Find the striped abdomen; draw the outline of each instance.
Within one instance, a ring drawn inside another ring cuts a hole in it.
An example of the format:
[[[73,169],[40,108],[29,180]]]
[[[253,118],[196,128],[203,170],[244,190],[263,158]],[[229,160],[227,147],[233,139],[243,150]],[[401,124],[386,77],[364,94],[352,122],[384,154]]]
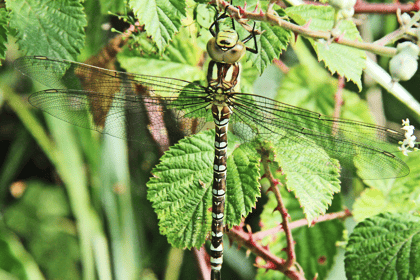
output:
[[[214,168],[214,176],[212,192],[213,197],[212,202],[212,211],[211,248],[211,279],[221,279],[221,275],[220,271],[223,260],[223,224],[225,200],[226,182],[227,156],[227,133],[230,114],[230,110],[227,106],[213,105],[212,110],[215,126],[216,135],[215,136],[215,156],[213,170]]]

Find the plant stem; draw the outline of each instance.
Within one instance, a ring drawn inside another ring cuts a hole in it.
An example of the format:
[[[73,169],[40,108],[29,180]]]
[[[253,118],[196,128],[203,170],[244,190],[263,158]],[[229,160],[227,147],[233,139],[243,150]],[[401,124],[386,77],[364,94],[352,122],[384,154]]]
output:
[[[246,25],[244,22],[248,19],[259,21],[267,22],[274,26],[278,26],[291,31],[298,35],[304,36],[306,38],[330,40],[332,36],[331,32],[312,30],[305,26],[301,26],[290,22],[276,15],[271,11],[266,13],[260,12],[251,12],[241,9],[241,11],[237,8],[233,6],[229,6],[227,9],[234,18],[240,23],[244,24],[244,28],[251,32],[251,27]],[[374,43],[369,43],[352,40],[344,38],[336,38],[330,43],[335,43],[352,47],[385,56],[394,56],[396,53],[396,48],[382,46]],[[225,1],[221,1],[221,5],[224,7],[231,4]]]
[[[311,224],[313,225],[320,222],[323,222],[336,219],[341,219],[349,217],[353,216],[352,215],[352,213],[348,210],[346,208],[346,210],[338,212],[326,214],[321,216],[314,220],[313,220]],[[253,237],[254,241],[262,240],[264,237],[273,235],[278,233],[284,231],[282,225],[280,225],[276,227],[268,230],[259,232],[254,234]],[[308,221],[305,219],[300,219],[302,220],[295,221],[290,223],[289,225],[290,229],[293,229],[308,225]]]
[[[287,259],[284,265],[287,267],[291,267],[294,263],[296,259],[296,256],[294,248],[294,242],[290,227],[289,226],[289,220],[290,216],[287,211],[284,204],[278,187],[279,183],[274,177],[271,171],[269,164],[268,157],[267,153],[263,153],[262,160],[265,172],[265,176],[270,182],[270,186],[269,190],[270,190],[275,194],[278,205],[276,209],[279,211],[282,217],[282,221],[281,224],[285,233],[286,237],[287,245],[286,249],[287,255]]]

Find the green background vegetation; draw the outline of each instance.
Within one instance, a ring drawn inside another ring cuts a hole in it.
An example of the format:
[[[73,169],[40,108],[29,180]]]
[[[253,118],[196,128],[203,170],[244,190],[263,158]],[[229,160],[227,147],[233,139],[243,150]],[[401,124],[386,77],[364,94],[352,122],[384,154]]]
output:
[[[71,125],[34,109],[25,101],[29,93],[43,89],[13,69],[12,62],[22,55],[42,55],[64,59],[83,61],[99,52],[116,33],[103,29],[105,22],[123,30],[122,21],[107,12],[123,14],[127,12],[123,1],[45,1],[41,0],[0,2],[0,55],[2,66],[0,70],[0,139],[1,143],[0,192],[0,279],[197,279],[199,274],[192,252],[171,247],[166,236],[161,235],[162,229],[147,194],[146,184],[162,153],[152,139],[140,139],[144,144],[125,141]],[[320,48],[317,42],[303,41],[301,37],[285,52],[291,34],[261,22],[260,29],[267,30],[260,45],[260,54],[245,58],[241,91],[266,95],[277,100],[332,116],[338,81],[323,66],[333,71],[343,71],[354,82],[348,82],[343,92],[344,103],[340,117],[369,122],[379,117],[370,112],[365,98],[372,90],[382,91],[376,84],[362,82],[364,51],[335,49],[330,52],[312,48]],[[139,33],[116,57],[122,70],[134,73],[173,77],[191,81],[204,80],[208,61],[203,62],[206,41],[211,37],[206,29],[213,18],[210,8],[192,1],[186,3],[175,1],[168,7],[158,1],[129,1],[135,17],[146,25],[147,33]],[[347,207],[353,210],[354,219],[348,219],[346,225],[351,229],[357,222],[384,212],[418,213],[420,205],[420,162],[416,154],[406,160],[412,171],[408,177],[384,181],[345,180],[340,191],[337,181],[322,185],[322,190],[304,175],[299,180],[290,175],[288,186],[293,193],[283,192],[292,220],[307,218],[311,220],[325,212],[337,212]],[[298,259],[309,280],[319,273],[319,279],[344,279],[344,247],[337,247],[337,242],[345,240],[342,221],[334,220],[293,231]],[[385,214],[375,220],[364,220],[347,250],[349,259],[360,259],[357,238],[368,236],[371,230],[363,228],[373,225],[394,233],[386,238],[404,247],[410,239],[418,249],[419,239],[418,219],[411,216],[407,218]],[[279,272],[253,268],[254,256],[247,257],[243,248],[238,251],[235,245],[226,249],[223,275],[225,279],[284,279]],[[262,196],[247,222],[257,229],[279,224],[281,218],[272,212],[275,204],[272,198],[265,195],[267,180],[262,179]],[[407,107],[383,90],[385,115],[391,127],[398,128],[402,118],[413,117],[418,127],[419,113],[408,115]],[[313,18],[313,27],[322,30],[331,28],[332,18],[320,19],[316,16],[333,10],[291,8],[287,14],[301,25],[308,18]],[[398,26],[395,16],[369,16],[369,24],[372,28],[371,41],[390,33]],[[403,86],[418,99],[419,73]],[[281,60],[291,68],[287,75],[269,63],[282,52]],[[278,237],[271,247],[273,252],[283,257],[284,237]],[[388,269],[406,275],[415,273],[404,267],[397,270],[392,264]],[[347,273],[364,270],[355,263],[347,264]],[[138,126],[139,138],[147,135],[147,123]],[[419,270],[420,259],[412,258],[406,264]],[[304,192],[312,194],[300,202],[295,198]],[[386,69],[388,58],[380,58],[379,64]],[[383,243],[371,243],[361,247],[381,247]],[[411,254],[399,254],[402,264]],[[349,38],[358,38],[358,34],[347,32]],[[400,236],[405,229],[413,235]],[[357,32],[353,25],[342,27]],[[161,19],[162,13],[169,16],[166,22]],[[320,256],[326,257],[327,262],[320,262]],[[316,53],[324,64],[317,63]],[[189,19],[180,21],[187,14]],[[279,180],[285,178],[277,173]]]

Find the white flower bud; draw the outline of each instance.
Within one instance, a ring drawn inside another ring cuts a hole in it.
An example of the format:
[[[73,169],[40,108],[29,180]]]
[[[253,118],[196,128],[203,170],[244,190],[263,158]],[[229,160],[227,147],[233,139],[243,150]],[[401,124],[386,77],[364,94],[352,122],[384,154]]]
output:
[[[354,14],[354,9],[353,7],[349,9],[345,9],[341,10],[341,15],[342,13],[343,18],[348,19],[346,18],[351,18]]]
[[[356,2],[356,0],[328,0],[328,3],[337,10],[348,9],[352,9]]]
[[[418,65],[417,60],[417,56],[413,57],[410,53],[402,52],[403,53],[399,53],[392,58],[389,63],[389,69],[391,76],[392,77],[394,81],[400,81],[398,80],[404,81],[408,80],[414,75],[417,70]]]
[[[401,20],[403,25],[408,25],[411,19],[410,15],[406,13],[405,13],[401,15]]]
[[[401,53],[405,53],[409,54],[414,57],[417,57],[419,54],[420,50],[418,46],[412,42],[406,41],[407,42],[399,43],[397,46],[397,54]]]

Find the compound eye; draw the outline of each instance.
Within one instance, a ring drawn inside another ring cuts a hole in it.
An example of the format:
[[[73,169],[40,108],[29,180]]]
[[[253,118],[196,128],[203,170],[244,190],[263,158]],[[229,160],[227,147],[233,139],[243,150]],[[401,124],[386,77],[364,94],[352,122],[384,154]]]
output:
[[[240,42],[230,49],[226,51],[226,55],[224,57],[225,62],[228,63],[232,64],[238,61],[242,58],[246,51],[246,49],[243,43],[241,42]]]

